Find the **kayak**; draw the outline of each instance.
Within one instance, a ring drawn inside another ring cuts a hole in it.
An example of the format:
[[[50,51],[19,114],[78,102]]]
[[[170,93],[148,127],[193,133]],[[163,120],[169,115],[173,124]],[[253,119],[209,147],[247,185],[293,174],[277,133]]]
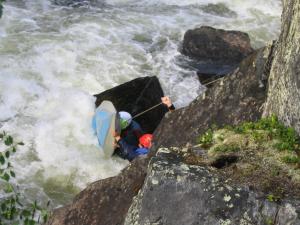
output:
[[[114,139],[113,134],[115,130],[119,130],[119,129],[116,125],[117,116],[117,112],[112,102],[108,101],[103,101],[97,108],[93,117],[92,122],[92,126],[96,135],[97,135],[98,141],[100,146],[103,151],[105,156],[109,157],[113,155],[114,149]]]

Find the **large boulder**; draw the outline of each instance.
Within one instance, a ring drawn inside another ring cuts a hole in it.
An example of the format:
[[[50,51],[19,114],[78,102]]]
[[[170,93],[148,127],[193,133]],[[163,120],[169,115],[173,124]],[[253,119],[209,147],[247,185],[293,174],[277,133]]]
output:
[[[129,112],[133,116],[160,103],[161,99],[164,95],[163,91],[159,82],[158,78],[154,76],[155,77],[145,77],[137,78],[133,80],[117,86],[111,89],[105,91],[99,94],[95,94],[96,100],[96,106],[100,105],[103,100],[108,100],[112,102],[118,111],[125,111]],[[167,111],[167,108],[163,105],[161,105],[134,119],[141,124],[143,129],[148,133],[152,133],[158,125]]]
[[[299,10],[300,0],[286,0],[283,5],[282,24],[281,33],[275,50],[274,59],[270,73],[268,97],[265,108],[265,115],[276,114],[286,125],[294,127],[300,135],[300,112],[299,108],[300,104],[300,40],[299,36],[300,32],[300,8]]]
[[[268,56],[272,48],[270,46],[265,48],[258,50],[242,62],[239,67],[233,73],[226,76],[214,83],[208,90],[193,101],[190,105],[186,107],[167,114],[155,132],[155,142],[156,146],[181,146],[185,145],[189,142],[193,144],[198,136],[213,125],[222,126],[226,124],[233,125],[237,124],[243,121],[254,121],[262,117],[263,105],[266,99],[266,85],[267,75],[265,69],[268,64]]]
[[[147,177],[143,188],[135,198],[129,210],[125,221],[125,225],[147,225],[151,224],[168,225],[193,225],[197,224],[206,225],[239,225],[243,224],[252,225],[265,225],[269,224],[280,225],[296,225],[300,224],[299,212],[300,208],[300,200],[282,200],[279,204],[270,198],[268,199],[261,193],[253,190],[247,186],[240,186],[232,183],[232,181],[221,176],[216,168],[196,165],[191,165],[184,162],[183,157],[179,154],[185,152],[185,149],[173,148],[161,148],[151,160]]]
[[[238,31],[227,31],[206,26],[202,26],[202,27],[187,31],[184,36],[182,51],[183,54],[197,60],[198,62],[196,66],[197,70],[201,73],[208,74],[225,74],[232,71],[243,59],[253,52],[253,49],[251,48],[250,41],[248,34]]]

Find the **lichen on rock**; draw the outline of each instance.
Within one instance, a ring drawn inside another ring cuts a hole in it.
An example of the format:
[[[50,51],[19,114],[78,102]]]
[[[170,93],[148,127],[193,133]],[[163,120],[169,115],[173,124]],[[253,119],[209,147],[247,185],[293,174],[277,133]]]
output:
[[[125,225],[129,225],[136,224],[140,225],[157,224],[165,225],[200,224],[206,225],[217,224],[237,224],[242,225],[266,224],[267,219],[274,221],[282,221],[278,225],[285,225],[287,221],[293,221],[293,224],[299,224],[300,222],[296,211],[300,201],[296,200],[289,202],[284,201],[281,203],[275,202],[271,202],[263,197],[260,192],[253,190],[246,186],[232,183],[232,179],[227,179],[214,168],[207,166],[192,165],[186,164],[183,154],[179,154],[180,150],[174,151],[170,148],[168,152],[164,149],[159,149],[156,155],[150,161],[149,167],[153,168],[147,176],[143,187],[135,198],[129,210],[125,221]],[[158,184],[153,185],[153,179],[158,180]],[[287,212],[287,216],[283,216],[283,212]],[[186,173],[186,168],[189,168],[189,173]],[[284,217],[278,219],[279,215]],[[172,173],[166,171],[172,171]]]

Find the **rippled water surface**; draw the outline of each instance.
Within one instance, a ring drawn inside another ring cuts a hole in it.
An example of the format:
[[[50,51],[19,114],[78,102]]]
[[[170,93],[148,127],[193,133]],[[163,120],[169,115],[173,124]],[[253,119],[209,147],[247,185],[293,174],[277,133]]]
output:
[[[55,206],[69,202],[72,196],[91,182],[117,174],[128,163],[117,158],[105,159],[98,147],[97,140],[91,129],[90,122],[94,109],[94,99],[92,95],[137,77],[146,76],[158,76],[166,94],[171,96],[177,107],[185,106],[203,90],[194,71],[180,67],[182,60],[188,60],[180,54],[179,50],[185,31],[203,25],[213,26],[217,28],[240,30],[249,33],[253,46],[257,48],[278,37],[280,26],[281,0],[227,0],[223,1],[211,0],[114,0],[85,2],[76,6],[68,6],[67,1],[59,0],[7,0],[0,25],[0,130],[6,130],[27,144],[17,154],[14,160],[18,181],[22,188],[29,196],[43,200],[50,198]]]

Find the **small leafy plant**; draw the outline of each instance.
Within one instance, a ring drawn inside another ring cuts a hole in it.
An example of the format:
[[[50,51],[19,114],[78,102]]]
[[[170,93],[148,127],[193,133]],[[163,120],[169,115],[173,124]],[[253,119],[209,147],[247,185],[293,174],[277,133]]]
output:
[[[270,116],[272,117],[263,118],[256,122],[247,122],[243,123],[236,127],[232,128],[236,133],[245,134],[249,134],[258,142],[268,141],[269,140],[276,139],[279,141],[273,146],[277,149],[281,151],[287,150],[296,152],[300,151],[299,141],[300,141],[298,136],[295,130],[291,127],[287,127],[282,123],[278,119],[275,115]],[[258,132],[262,130],[264,132]]]
[[[202,135],[198,138],[197,142],[203,146],[204,147],[209,147],[213,142],[213,133],[212,129],[207,130],[203,135]]]
[[[10,161],[11,156],[17,151],[17,147],[25,144],[22,142],[16,142],[15,144],[13,137],[9,135],[4,132],[0,133],[0,146],[5,146],[5,150],[0,150],[0,186],[4,186],[3,187],[4,192],[0,194],[0,225],[16,225],[20,224],[29,225],[33,225],[43,223],[47,221],[48,215],[47,210],[43,209],[38,205],[36,200],[34,203],[23,203],[27,199],[21,195],[16,186],[12,181],[16,176],[12,165]],[[49,206],[50,202],[48,202],[47,207]]]
[[[282,159],[282,161],[288,164],[296,164],[300,162],[300,161],[299,157],[295,156],[284,156]]]
[[[217,152],[224,152],[222,153],[231,152],[235,152],[240,151],[240,147],[236,145],[232,144],[228,145],[224,144],[225,145],[221,145],[214,148],[214,151]]]
[[[270,202],[278,202],[280,199],[280,197],[276,195],[270,194],[267,195],[267,200]]]
[[[256,143],[260,149],[264,148],[264,143],[267,143],[272,146],[275,150],[282,151],[282,152],[287,151],[291,153],[290,156],[282,157],[282,161],[289,164],[298,164],[300,167],[300,139],[295,130],[291,127],[287,127],[282,123],[278,119],[274,114],[272,116],[261,119],[255,122],[245,122],[240,124],[236,126],[232,126],[226,125],[223,129],[237,134],[242,135],[247,139]],[[225,141],[225,137],[221,132],[221,135],[214,135],[215,129],[209,129],[202,135],[197,140],[204,148],[208,148],[212,147],[215,142],[221,142]],[[235,152],[240,150],[238,146],[233,146],[227,143],[224,143],[214,148],[214,152]]]

